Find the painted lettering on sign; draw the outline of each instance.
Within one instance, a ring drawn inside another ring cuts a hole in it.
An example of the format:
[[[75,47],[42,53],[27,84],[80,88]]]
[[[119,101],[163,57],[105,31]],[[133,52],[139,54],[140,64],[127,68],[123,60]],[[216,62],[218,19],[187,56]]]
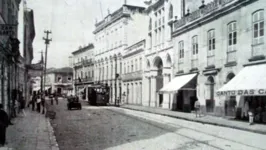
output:
[[[186,25],[186,23],[194,21],[199,18],[208,14],[216,10],[220,7],[224,7],[227,4],[233,1],[236,1],[234,0],[215,0],[207,4],[204,8],[200,9],[197,10],[193,12],[189,15],[178,20],[174,23],[174,26],[175,30],[182,26]]]
[[[240,90],[224,91],[219,91],[216,93],[218,97],[219,96],[238,96],[236,95],[240,96],[244,96],[247,95],[245,96],[260,95],[266,95],[266,89],[251,89],[247,90]]]
[[[10,36],[14,35],[16,30],[16,26],[14,25],[5,24],[1,24],[0,27],[0,35],[5,36]]]

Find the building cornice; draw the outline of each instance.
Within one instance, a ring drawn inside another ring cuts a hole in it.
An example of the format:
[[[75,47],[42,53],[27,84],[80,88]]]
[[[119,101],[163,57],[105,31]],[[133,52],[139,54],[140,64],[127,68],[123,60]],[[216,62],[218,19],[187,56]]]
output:
[[[172,33],[172,37],[175,37],[182,34],[199,27],[219,18],[228,14],[246,5],[254,2],[259,0],[214,0],[214,1],[208,4],[204,7],[193,12],[188,16],[182,18],[174,22],[174,30]],[[204,10],[207,6],[208,6],[208,10]],[[208,13],[205,12],[207,11]]]
[[[130,17],[131,13],[129,12],[132,10],[139,9],[140,12],[142,12],[146,9],[143,7],[130,5],[126,5],[126,4],[124,5],[117,10],[111,14],[109,14],[103,19],[105,20],[99,21],[101,22],[95,24],[96,29],[93,32],[93,34],[96,34],[108,26],[112,24],[118,20],[119,20],[125,17],[126,18]]]
[[[94,45],[90,43],[89,45],[79,49],[71,53],[74,55],[81,53],[86,51],[91,50],[94,48]]]

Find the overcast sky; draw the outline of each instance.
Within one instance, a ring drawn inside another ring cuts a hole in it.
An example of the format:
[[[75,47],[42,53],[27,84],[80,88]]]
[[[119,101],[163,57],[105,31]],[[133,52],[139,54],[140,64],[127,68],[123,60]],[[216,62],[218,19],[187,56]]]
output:
[[[42,39],[45,35],[43,30],[50,30],[53,32],[50,36],[53,40],[50,45],[48,51],[48,67],[61,67],[68,66],[69,62],[68,58],[71,54],[71,52],[75,51],[81,45],[86,45],[89,43],[93,42],[93,36],[92,32],[94,29],[95,19],[98,18],[98,21],[102,19],[101,10],[101,6],[102,8],[103,16],[106,16],[108,7],[112,12],[120,7],[124,2],[124,0],[27,0],[27,6],[34,10],[36,36],[33,44],[34,50],[34,58],[33,63],[39,62],[40,58],[40,51],[45,49],[44,41]],[[127,0],[127,4],[142,6],[145,6],[142,0]]]

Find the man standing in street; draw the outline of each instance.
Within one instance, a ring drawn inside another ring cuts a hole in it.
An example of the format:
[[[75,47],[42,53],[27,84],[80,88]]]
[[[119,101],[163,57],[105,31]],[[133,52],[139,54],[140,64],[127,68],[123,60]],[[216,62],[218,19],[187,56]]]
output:
[[[196,100],[198,101],[195,101],[194,105],[196,117],[199,116],[200,118],[200,103],[198,99]]]
[[[3,110],[3,106],[4,105],[0,104],[0,145],[4,146],[6,143],[6,129],[8,126],[10,122],[9,121],[8,114]]]

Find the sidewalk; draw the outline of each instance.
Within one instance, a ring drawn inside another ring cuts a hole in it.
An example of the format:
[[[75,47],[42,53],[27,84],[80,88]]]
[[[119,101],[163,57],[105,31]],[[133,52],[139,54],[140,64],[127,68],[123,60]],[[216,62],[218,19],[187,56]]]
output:
[[[266,125],[259,124],[249,125],[248,122],[243,122],[235,120],[231,120],[220,117],[210,116],[203,116],[199,118],[196,118],[194,113],[186,113],[174,111],[172,111],[160,108],[149,107],[132,105],[121,105],[120,107],[122,108],[151,113],[162,115],[175,118],[191,121],[197,122],[205,124],[208,124],[220,126],[232,128],[246,131],[258,133],[262,134],[266,134]]]
[[[0,150],[57,150],[59,149],[56,142],[55,137],[53,133],[53,129],[48,118],[47,118],[42,114],[35,112],[37,111],[34,112],[27,108],[25,111],[27,117],[23,117],[19,116],[11,121],[15,124],[13,125],[8,127],[7,130],[7,147],[4,147],[0,148]]]

